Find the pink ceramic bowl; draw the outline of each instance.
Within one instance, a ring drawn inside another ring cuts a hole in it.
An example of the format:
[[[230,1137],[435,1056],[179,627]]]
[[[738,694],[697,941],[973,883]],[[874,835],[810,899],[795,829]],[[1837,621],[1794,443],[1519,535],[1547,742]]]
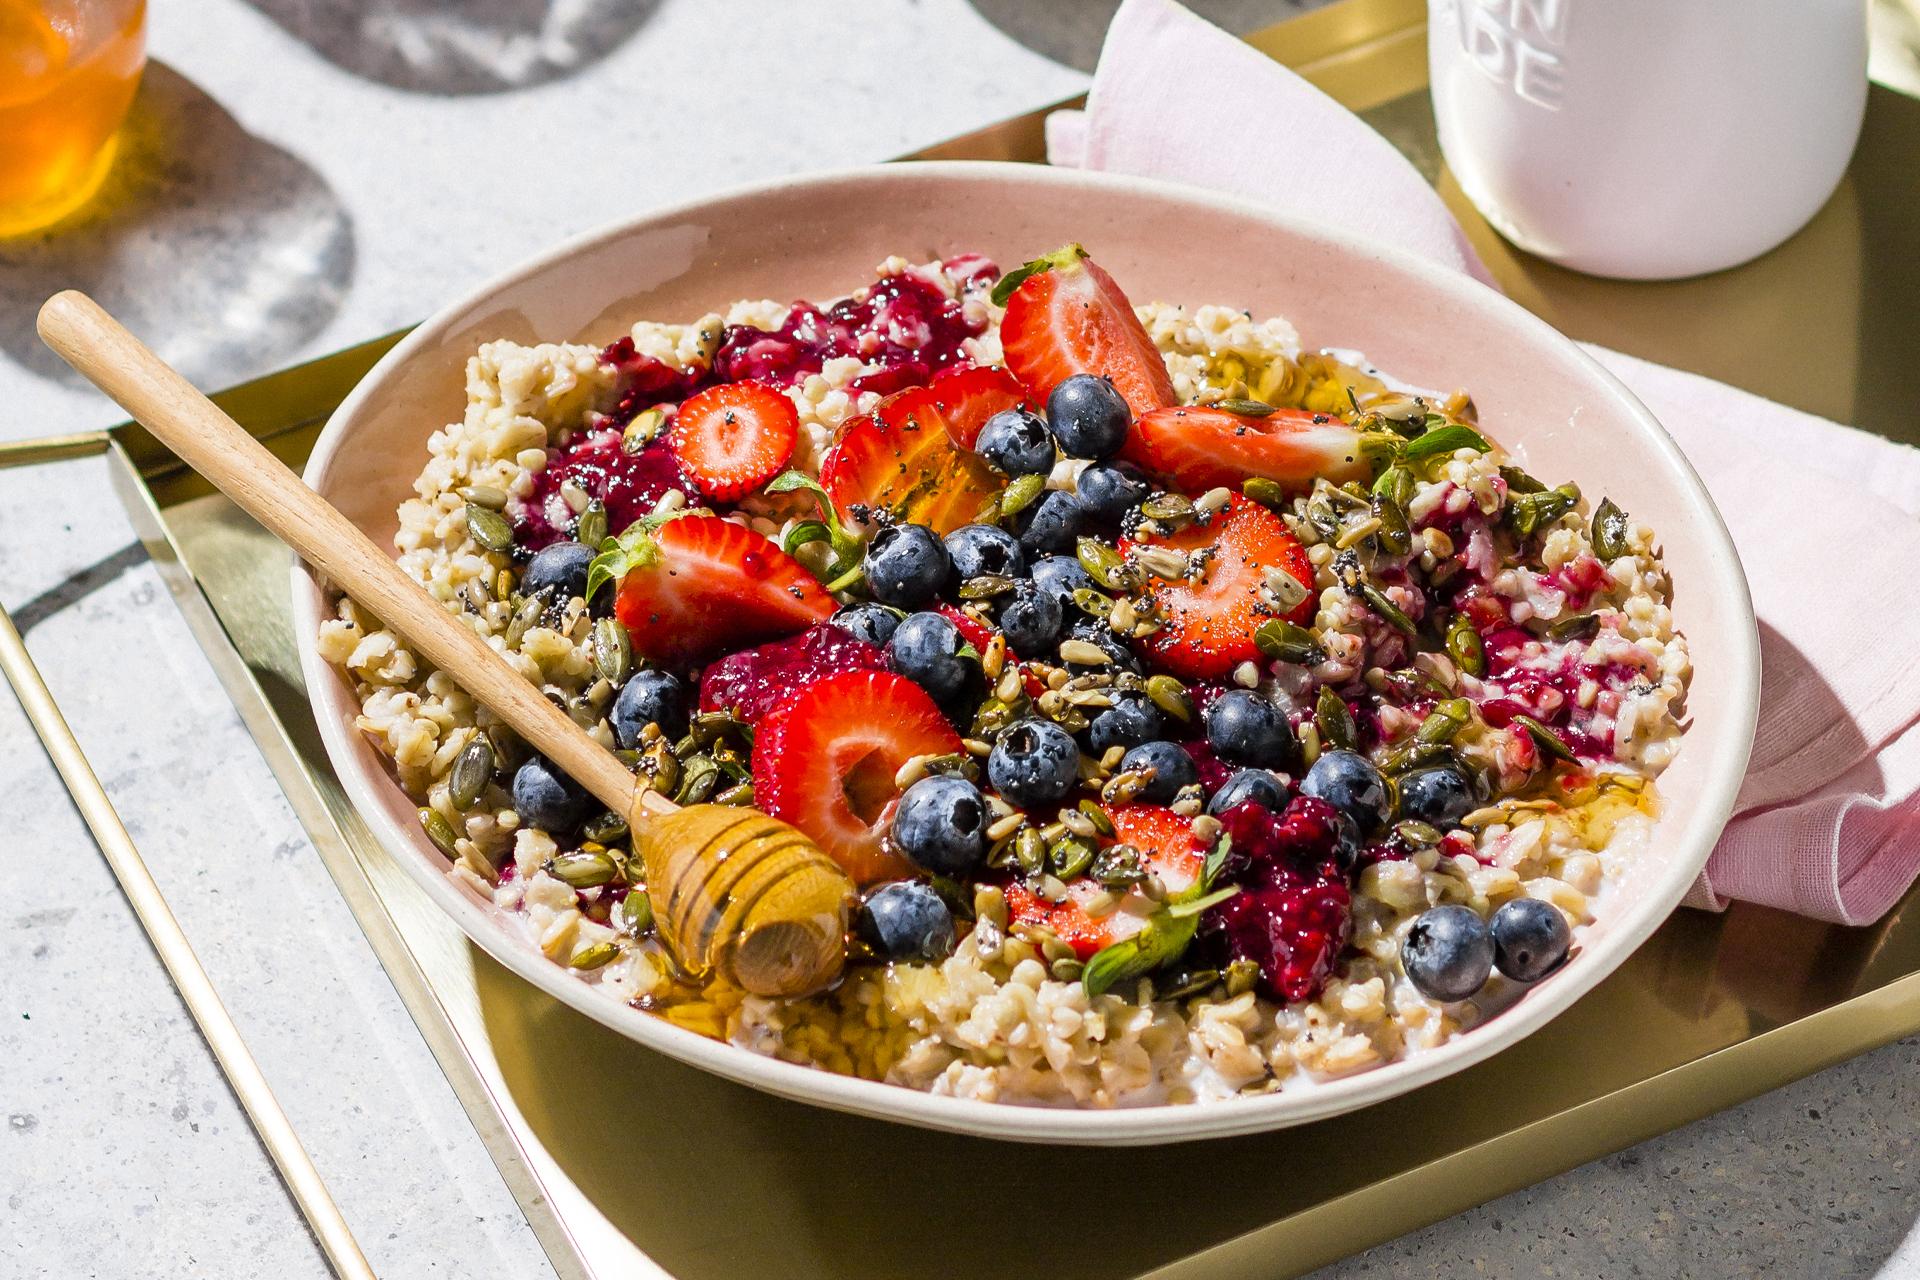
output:
[[[1138,300],[1227,303],[1294,321],[1306,345],[1361,349],[1379,366],[1416,385],[1470,388],[1489,431],[1539,475],[1575,478],[1589,495],[1606,494],[1659,531],[1675,587],[1674,613],[1696,662],[1685,745],[1660,782],[1664,805],[1650,853],[1602,909],[1570,965],[1495,1018],[1437,1049],[1348,1078],[1218,1104],[1097,1111],[1051,1110],[939,1097],[791,1065],[706,1039],[603,997],[539,955],[484,901],[456,884],[418,826],[415,808],[353,725],[358,706],[347,681],[305,648],[304,671],[322,735],[349,796],[391,853],[482,948],[530,983],[639,1042],[717,1074],[791,1098],[929,1127],[1014,1139],[1093,1144],[1164,1142],[1279,1128],[1362,1107],[1461,1069],[1528,1035],[1594,987],[1658,927],[1697,876],[1728,815],[1748,757],[1758,695],[1758,647],[1747,587],[1726,529],[1691,467],[1649,412],[1613,377],[1548,325],[1491,290],[1426,262],[1231,199],[1134,179],[1010,164],[902,164],[782,180],[659,212],[579,238],[494,280],[421,325],[378,364],[335,413],[314,450],[305,478],[379,543],[388,545],[433,431],[462,413],[465,360],[486,339],[611,341],[639,318],[694,318],[736,297],[832,298],[859,284],[892,252],[920,261],[974,249],[1010,265],[1069,241],[1083,242]],[[320,587],[302,567],[294,574],[296,633],[313,636],[326,607]]]

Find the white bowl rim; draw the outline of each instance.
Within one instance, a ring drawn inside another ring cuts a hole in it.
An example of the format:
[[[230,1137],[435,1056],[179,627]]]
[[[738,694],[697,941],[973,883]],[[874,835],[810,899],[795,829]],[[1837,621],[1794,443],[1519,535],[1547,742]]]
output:
[[[660,223],[683,219],[737,200],[795,188],[923,175],[1066,185],[1107,194],[1167,197],[1251,219],[1386,265],[1463,307],[1492,309],[1570,353],[1643,429],[1657,458],[1673,471],[1703,518],[1697,527],[1718,577],[1715,596],[1739,607],[1742,625],[1727,628],[1735,643],[1711,659],[1725,667],[1738,702],[1724,710],[1738,753],[1721,758],[1702,784],[1688,848],[1675,848],[1667,871],[1609,921],[1606,936],[1555,977],[1552,987],[1441,1045],[1356,1074],[1259,1096],[1202,1103],[1095,1109],[1034,1106],[942,1096],[794,1064],[704,1037],[600,994],[545,957],[417,853],[417,834],[400,828],[375,800],[375,788],[395,784],[358,767],[356,733],[339,718],[320,714],[318,689],[339,677],[310,642],[324,614],[324,592],[302,561],[293,565],[293,622],[305,679],[325,746],[351,802],[387,849],[435,903],[496,961],[541,990],[648,1048],[728,1079],[798,1101],[927,1128],[1016,1141],[1096,1145],[1166,1143],[1259,1132],[1315,1121],[1394,1097],[1480,1062],[1537,1030],[1605,979],[1665,921],[1696,879],[1729,815],[1744,776],[1757,714],[1760,674],[1759,646],[1749,590],[1731,535],[1695,470],[1661,424],[1625,385],[1581,347],[1505,295],[1453,270],[1403,250],[1234,196],[1152,179],[997,161],[920,161],[814,171],[735,186],[589,230],[492,277],[434,313],[381,358],[334,411],[312,450],[304,475],[317,488],[349,423],[398,368],[444,336],[452,320],[484,304],[490,296],[583,251]]]

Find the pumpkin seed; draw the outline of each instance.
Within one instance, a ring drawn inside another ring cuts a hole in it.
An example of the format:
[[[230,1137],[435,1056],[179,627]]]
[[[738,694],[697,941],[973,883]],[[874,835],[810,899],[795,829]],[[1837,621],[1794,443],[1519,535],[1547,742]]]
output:
[[[1155,706],[1167,714],[1182,722],[1191,722],[1194,714],[1194,708],[1185,688],[1176,677],[1162,673],[1148,677],[1144,690]]]
[[[456,757],[449,776],[449,796],[455,808],[465,811],[471,809],[479,800],[495,771],[496,761],[492,746],[484,735],[476,734]]]
[[[1630,522],[1627,514],[1609,499],[1604,497],[1592,516],[1591,539],[1596,556],[1609,562],[1629,553]]]
[[[508,648],[517,648],[527,633],[540,619],[546,608],[546,603],[539,595],[524,598],[515,609],[503,637]]]
[[[1274,618],[1263,622],[1257,629],[1254,638],[1258,649],[1266,658],[1299,666],[1313,666],[1325,661],[1327,655],[1311,631],[1283,619]]]
[[[1082,799],[1079,803],[1078,809],[1087,819],[1101,836],[1111,838],[1115,833],[1114,825],[1102,807],[1090,799]]]
[[[1551,490],[1514,496],[1509,501],[1507,515],[1516,533],[1523,538],[1549,526],[1574,509],[1581,497],[1577,485],[1568,483]]]
[[[1168,492],[1156,493],[1140,505],[1140,512],[1148,518],[1170,524],[1191,522],[1194,512],[1194,503],[1182,494]]]
[[[505,507],[508,500],[508,494],[498,487],[487,485],[470,485],[457,489],[457,493],[465,502],[498,511]]]
[[[1322,744],[1330,749],[1355,750],[1358,742],[1357,728],[1345,700],[1330,686],[1323,686],[1317,698],[1314,719]]]
[[[1396,465],[1381,473],[1372,486],[1374,496],[1387,498],[1403,509],[1412,498],[1414,489],[1414,477],[1408,468]]]
[[[1332,542],[1340,536],[1341,524],[1339,518],[1328,503],[1322,500],[1308,502],[1306,513],[1308,522],[1324,541]]]
[[[1044,868],[1047,850],[1046,841],[1037,828],[1027,826],[1018,832],[1013,841],[1013,858],[1024,874],[1031,876],[1039,873]]]
[[[685,761],[680,784],[673,797],[674,801],[683,806],[701,803],[710,798],[719,788],[722,776],[719,766],[707,755],[696,755]]]
[[[1513,722],[1521,727],[1533,740],[1538,748],[1552,758],[1571,762],[1576,759],[1575,753],[1560,735],[1533,717],[1522,715],[1514,715]]]
[[[1138,580],[1116,548],[1098,539],[1082,536],[1076,543],[1076,559],[1096,584],[1110,591],[1127,592],[1138,586]]]
[[[1028,474],[1014,479],[1000,495],[998,504],[1000,516],[1004,517],[1016,514],[1037,500],[1045,490],[1046,476]]]
[[[1600,621],[1598,614],[1574,614],[1555,620],[1546,627],[1545,634],[1548,639],[1559,642],[1590,639],[1599,631]]]
[[[638,772],[648,789],[664,795],[673,795],[678,789],[681,773],[680,763],[669,742],[662,736],[650,743],[642,753],[638,762]]]
[[[1230,962],[1225,972],[1227,997],[1232,998],[1253,990],[1260,976],[1260,970],[1258,964],[1252,960],[1241,959]]]
[[[1277,412],[1277,407],[1262,401],[1243,398],[1232,398],[1215,401],[1213,407],[1238,415],[1264,418]]]
[[[601,677],[615,686],[624,683],[629,673],[631,662],[631,642],[626,627],[613,617],[603,617],[595,622],[593,630],[593,656],[595,667]]]
[[[624,817],[612,811],[606,811],[586,821],[580,830],[585,839],[605,845],[610,845],[626,837],[629,832],[628,824]]]
[[[1179,999],[1205,992],[1217,983],[1221,977],[1220,970],[1208,968],[1193,970],[1179,970],[1155,976],[1153,992],[1155,1000],[1170,1000]]]
[[[1517,494],[1539,493],[1545,490],[1546,486],[1521,468],[1509,465],[1500,467],[1499,474],[1505,482],[1510,493]]]
[[[418,811],[420,821],[431,842],[449,859],[458,858],[457,835],[452,825],[440,812],[423,806]]]
[[[470,501],[465,510],[467,528],[474,541],[487,550],[504,554],[513,547],[513,526],[500,512]]]
[[[1049,967],[1050,974],[1055,980],[1065,983],[1078,981],[1084,973],[1084,963],[1075,957],[1069,956],[1054,960]]]
[[[570,968],[580,971],[589,971],[602,967],[617,957],[619,953],[619,947],[611,941],[602,941],[593,944],[575,953],[569,961]]]
[[[607,536],[609,531],[607,509],[599,499],[590,501],[576,522],[574,535],[576,541],[590,548],[597,549]]]
[[[1091,840],[1075,834],[1067,834],[1055,841],[1047,850],[1049,866],[1054,874],[1063,881],[1079,876],[1087,870],[1097,853],[1097,848]]]
[[[608,884],[619,874],[619,868],[614,859],[604,852],[582,850],[559,854],[549,860],[544,869],[551,875],[577,890]]]
[[[1447,627],[1445,641],[1447,652],[1454,662],[1463,672],[1477,677],[1484,675],[1486,668],[1483,645],[1481,638],[1469,617],[1464,613],[1455,615]]]
[[[1110,614],[1115,604],[1114,598],[1094,589],[1082,587],[1074,589],[1070,594],[1075,607],[1091,617],[1104,617]]]
[[[1418,741],[1430,743],[1449,743],[1469,721],[1472,713],[1472,704],[1464,697],[1437,702],[1416,731],[1415,736]]]
[[[1289,498],[1285,488],[1273,480],[1261,477],[1252,477],[1242,482],[1242,492],[1244,496],[1271,509],[1284,510],[1289,504]]]
[[[1370,583],[1362,582],[1359,588],[1359,595],[1372,611],[1390,625],[1408,635],[1415,635],[1417,628],[1410,618],[1387,597],[1381,590]]]
[[[1090,863],[1089,874],[1102,886],[1115,889],[1130,887],[1145,879],[1146,871],[1143,857],[1139,850],[1128,844],[1115,844],[1102,849]]]
[[[729,806],[746,807],[753,805],[755,797],[754,785],[749,781],[743,781],[713,795],[713,803]]]
[[[665,413],[663,409],[656,407],[640,412],[622,432],[622,449],[629,454],[638,454],[657,439],[665,424]]]
[[[626,895],[621,904],[620,915],[623,929],[631,936],[640,937],[651,931],[654,924],[654,915],[649,895],[643,889],[636,887]]]
[[[1372,503],[1373,519],[1379,523],[1376,537],[1381,547],[1394,555],[1406,554],[1412,547],[1412,533],[1405,513],[1399,501],[1384,493],[1376,493]]]
[[[1417,848],[1437,846],[1443,837],[1438,829],[1424,822],[1410,819],[1399,822],[1394,828],[1395,833],[1406,843]]]
[[[1011,592],[1015,585],[1014,579],[1006,575],[992,574],[981,574],[967,580],[960,585],[958,592],[960,598],[969,601],[990,599]]]

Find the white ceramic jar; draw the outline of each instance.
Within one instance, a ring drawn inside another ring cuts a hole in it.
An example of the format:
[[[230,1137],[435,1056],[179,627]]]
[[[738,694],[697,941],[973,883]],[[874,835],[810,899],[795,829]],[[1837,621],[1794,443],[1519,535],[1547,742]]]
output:
[[[1429,51],[1433,101],[1443,153],[1462,189],[1501,234],[1528,252],[1591,274],[1636,279],[1678,278],[1738,265],[1781,243],[1809,220],[1838,185],[1857,139],[1866,102],[1866,0],[1430,0]]]

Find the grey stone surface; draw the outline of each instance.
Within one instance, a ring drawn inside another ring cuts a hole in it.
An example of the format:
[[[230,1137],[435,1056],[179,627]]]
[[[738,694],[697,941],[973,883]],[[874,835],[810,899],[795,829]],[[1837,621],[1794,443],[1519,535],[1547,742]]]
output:
[[[122,165],[102,205],[45,239],[0,244],[0,438],[106,423],[118,415],[43,358],[30,339],[30,305],[59,283],[93,287],[203,382],[227,383],[403,324],[497,268],[566,235],[633,210],[770,173],[878,159],[1077,91],[1114,0],[846,0],[795,6],[752,0],[489,0],[454,7],[420,0],[198,0],[155,7],[151,73]],[[0,475],[0,598],[31,623],[30,645],[382,1277],[549,1275],[544,1259],[207,667],[112,502],[97,462]],[[0,1276],[320,1277],[323,1263],[11,698],[0,703]],[[1912,1164],[1920,1119],[1920,1041],[1907,1041],[1327,1269],[1322,1276],[1920,1276],[1920,1193]],[[1245,29],[1293,11],[1283,0],[1211,0],[1196,8]]]

